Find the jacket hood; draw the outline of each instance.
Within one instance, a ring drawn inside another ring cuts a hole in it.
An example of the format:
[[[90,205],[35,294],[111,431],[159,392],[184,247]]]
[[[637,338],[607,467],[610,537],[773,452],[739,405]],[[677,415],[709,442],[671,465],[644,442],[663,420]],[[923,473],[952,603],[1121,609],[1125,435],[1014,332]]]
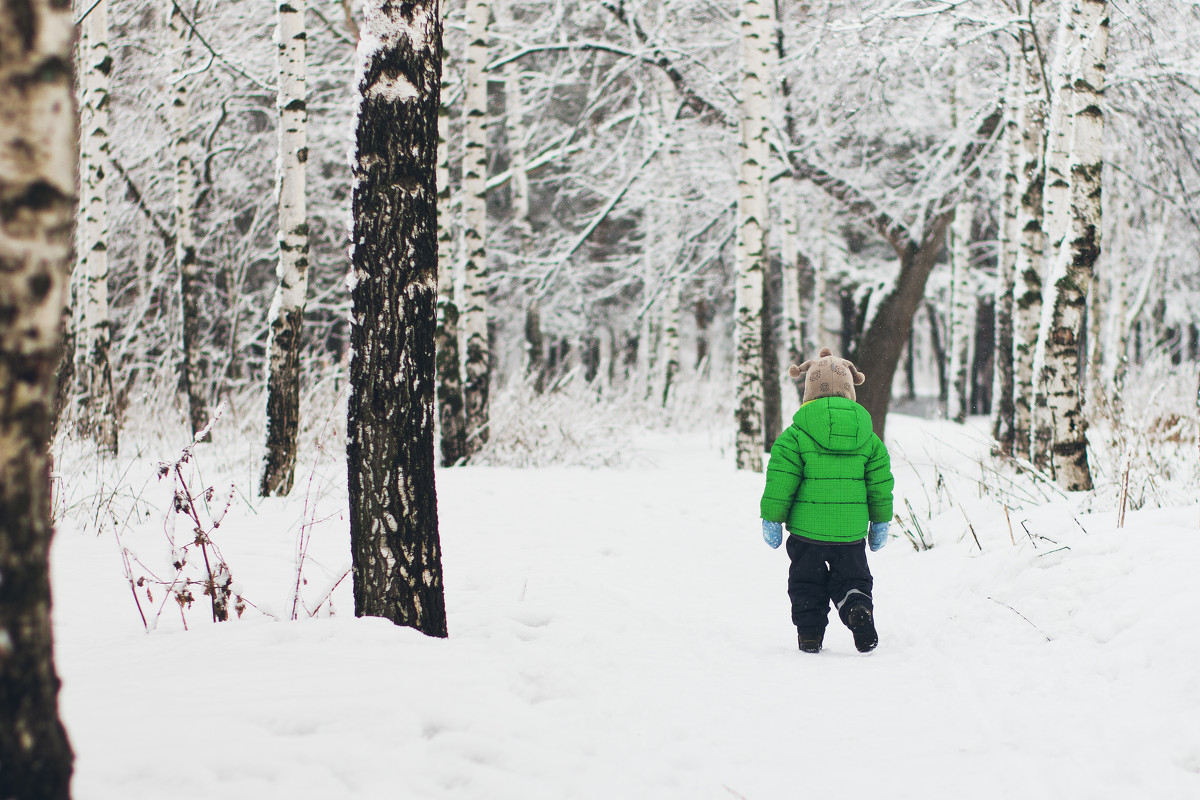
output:
[[[835,451],[849,451],[862,447],[873,433],[872,422],[869,412],[855,401],[840,397],[825,397],[805,403],[794,415],[793,424],[824,448]]]

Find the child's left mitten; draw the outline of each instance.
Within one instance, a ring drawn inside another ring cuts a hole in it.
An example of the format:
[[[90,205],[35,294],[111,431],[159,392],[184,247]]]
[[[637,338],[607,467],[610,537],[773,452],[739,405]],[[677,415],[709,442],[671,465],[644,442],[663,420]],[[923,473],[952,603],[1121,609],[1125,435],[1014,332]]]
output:
[[[889,522],[871,522],[868,534],[868,546],[872,552],[876,552],[885,546],[888,538]]]
[[[764,541],[772,548],[778,548],[782,541],[782,523],[769,521],[764,519],[762,522],[762,530]]]

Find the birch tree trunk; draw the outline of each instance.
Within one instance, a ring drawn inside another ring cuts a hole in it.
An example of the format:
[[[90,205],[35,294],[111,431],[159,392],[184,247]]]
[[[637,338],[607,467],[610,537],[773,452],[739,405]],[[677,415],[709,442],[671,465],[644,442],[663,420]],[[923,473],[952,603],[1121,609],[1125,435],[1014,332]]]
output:
[[[307,121],[305,0],[289,0],[278,5],[278,52],[279,86],[277,105],[279,137],[278,186],[279,259],[277,269],[279,282],[268,318],[269,331],[266,424],[266,451],[260,490],[262,495],[286,496],[292,488],[296,463],[299,411],[301,329],[307,292],[309,247],[306,202]]]
[[[973,313],[974,309],[970,273],[970,250],[974,208],[968,198],[962,198],[956,206],[954,219],[950,227],[950,298],[947,331],[948,372],[947,417],[959,423],[965,422],[969,407],[969,340],[974,327]],[[960,109],[968,89],[966,57],[963,48],[957,48],[956,78],[951,103],[951,120],[954,127],[959,128]]]
[[[441,466],[448,467],[461,463],[467,456],[466,424],[459,342],[459,309],[456,297],[456,263],[451,208],[452,193],[450,184],[449,155],[450,120],[448,103],[439,101],[437,157],[437,195],[438,279],[436,343],[437,400],[440,426],[440,450]],[[444,87],[446,80],[446,65],[443,57],[441,64],[441,82]],[[442,3],[440,11],[443,26],[448,3]]]
[[[510,173],[509,185],[511,200],[513,224],[518,234],[518,240],[524,252],[525,239],[532,234],[529,217],[530,207],[528,176],[528,160],[525,148],[524,106],[519,65],[518,61],[510,60],[504,64],[502,74],[505,90],[505,127]],[[498,23],[511,32],[516,26],[511,13],[512,0],[493,0]]]
[[[741,33],[743,71],[741,104],[741,160],[738,184],[737,279],[735,293],[736,409],[736,462],[739,469],[758,471],[762,469],[764,415],[762,362],[763,284],[768,254],[766,240],[769,218],[766,168],[769,157],[769,114],[771,98],[770,52],[774,30],[771,7],[767,0],[742,0]]]
[[[679,354],[679,330],[682,278],[674,274],[669,280],[663,314],[663,377],[661,403],[665,407],[669,398],[674,381],[680,367]]]
[[[80,46],[82,67],[84,71],[81,112],[82,200],[82,224],[76,244],[80,278],[77,282],[77,315],[75,351],[78,362],[75,370],[80,402],[78,421],[82,433],[93,438],[100,449],[113,454],[118,451],[118,430],[110,361],[111,325],[109,313],[107,244],[109,238],[107,204],[109,161],[108,125],[109,121],[109,81],[112,65],[108,44],[107,0],[100,0],[84,20]]]
[[[997,273],[994,297],[994,344],[992,398],[992,436],[1001,454],[1012,456],[1014,443],[1014,392],[1013,329],[1015,270],[1019,246],[1018,218],[1020,206],[1019,186],[1021,133],[1018,110],[1023,99],[1022,79],[1024,54],[1019,52],[1009,58],[1009,71],[1006,90],[1007,97],[1003,139],[1004,167]]]
[[[474,454],[488,439],[489,359],[486,244],[487,228],[486,176],[487,170],[487,77],[484,71],[487,61],[489,0],[467,0],[467,44],[464,111],[463,216],[464,264],[464,305],[461,318],[462,330],[461,337],[465,348],[464,369],[464,392],[468,454]]]
[[[1018,114],[1018,125],[1021,135],[1017,191],[1019,202],[1016,228],[1018,232],[1013,321],[1014,393],[1013,451],[1016,456],[1032,458],[1033,402],[1033,367],[1041,310],[1045,240],[1043,225],[1044,210],[1043,201],[1046,172],[1045,130],[1047,100],[1044,93],[1041,64],[1030,31],[1023,31],[1021,37],[1022,98]]]
[[[1100,250],[1104,78],[1108,44],[1109,9],[1106,0],[1064,0],[1063,17],[1069,15],[1078,43],[1069,76],[1065,122],[1069,127],[1069,207],[1066,231],[1051,251],[1056,255],[1047,278],[1048,301],[1044,303],[1035,367],[1039,399],[1045,396],[1047,426],[1050,431],[1047,463],[1058,484],[1069,492],[1093,488],[1086,450],[1086,421],[1083,415],[1080,385],[1080,343],[1087,292]]]
[[[1043,192],[1043,278],[1046,282],[1040,287],[1039,313],[1036,319],[1037,334],[1031,349],[1032,365],[1030,458],[1038,468],[1048,470],[1053,433],[1043,381],[1045,350],[1040,340],[1047,310],[1045,304],[1053,289],[1048,274],[1055,264],[1068,230],[1070,206],[1070,140],[1073,63],[1077,58],[1076,18],[1071,12],[1071,0],[1059,0],[1060,10],[1055,56],[1050,75],[1050,98],[1046,126],[1045,174]]]
[[[67,800],[74,759],[58,710],[59,681],[53,661],[49,556],[52,533],[49,443],[62,320],[71,267],[71,245],[76,209],[77,123],[71,64],[74,31],[70,4],[45,0],[0,0],[0,397],[0,735],[0,792],[4,797]]]
[[[812,265],[812,294],[808,316],[807,335],[807,346],[802,350],[801,357],[805,354],[817,354],[822,347],[826,346],[824,322],[825,312],[825,299],[827,288],[827,276],[831,271],[829,240],[829,231],[833,224],[832,201],[822,196],[820,221],[809,241],[810,261]],[[803,391],[802,385],[799,389],[802,397]]]
[[[193,434],[206,428],[209,416],[203,392],[203,377],[200,350],[200,280],[201,276],[193,227],[193,214],[196,179],[191,155],[190,126],[191,81],[186,71],[190,48],[188,42],[190,30],[177,4],[172,0],[165,0],[168,36],[168,50],[173,63],[171,112],[169,118],[171,128],[175,195],[175,259],[180,278],[182,318],[182,346],[183,350],[181,385],[188,399],[189,421]]]
[[[947,416],[960,424],[965,422],[969,409],[970,342],[974,326],[975,298],[971,286],[970,252],[973,205],[965,200],[958,204],[954,221],[951,226],[951,304],[948,328],[948,389]]]
[[[784,344],[790,364],[798,365],[804,361],[802,334],[804,322],[800,296],[800,270],[801,252],[799,246],[799,223],[796,204],[796,194],[793,185],[781,195],[782,228],[783,233],[781,247],[782,270],[781,281],[784,339]],[[793,379],[793,385],[797,392],[799,402],[803,400],[803,380]]]
[[[434,454],[434,344],[438,261],[436,161],[441,58],[441,29],[437,0],[397,4],[384,0],[368,0],[358,54],[359,101],[353,167],[351,280],[352,314],[347,456],[355,615],[380,616],[435,637],[447,635],[437,511]]]

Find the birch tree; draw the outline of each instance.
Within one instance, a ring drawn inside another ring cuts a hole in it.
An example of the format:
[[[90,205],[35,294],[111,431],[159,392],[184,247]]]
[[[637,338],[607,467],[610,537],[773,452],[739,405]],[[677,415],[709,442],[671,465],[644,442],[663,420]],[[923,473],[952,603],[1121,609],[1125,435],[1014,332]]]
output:
[[[299,416],[301,330],[307,293],[309,248],[306,203],[307,121],[305,0],[281,0],[278,7],[278,89],[277,104],[279,140],[278,179],[278,198],[279,258],[277,268],[278,285],[269,315],[266,451],[260,490],[262,495],[286,496],[292,488],[296,463]]]
[[[118,447],[118,431],[110,358],[112,327],[109,313],[108,216],[107,192],[109,172],[109,81],[112,65],[109,49],[107,0],[100,0],[83,20],[80,48],[82,70],[81,141],[82,218],[76,245],[79,277],[76,294],[75,352],[78,363],[75,370],[80,402],[78,421],[81,432],[92,437],[101,450],[116,454]]]
[[[1045,130],[1048,99],[1045,95],[1042,63],[1035,46],[1033,26],[1020,32],[1021,55],[1020,59],[1022,95],[1018,115],[1021,143],[1016,191],[1019,198],[1016,227],[1018,233],[1013,312],[1014,410],[1013,434],[1015,455],[1032,458],[1033,397],[1034,373],[1033,368],[1041,310],[1045,237],[1043,229],[1046,164]]]
[[[769,159],[769,114],[771,98],[770,56],[774,31],[771,7],[766,0],[742,0],[741,32],[743,71],[741,89],[741,133],[738,196],[737,273],[735,293],[736,415],[736,462],[739,469],[761,472],[763,448],[762,324],[763,306],[763,284],[768,253],[766,240],[769,221],[769,212],[766,171]]]
[[[1091,489],[1092,483],[1086,448],[1086,424],[1081,403],[1079,349],[1087,292],[1100,251],[1102,151],[1104,119],[1104,81],[1108,44],[1109,9],[1106,0],[1063,0],[1063,31],[1073,31],[1072,49],[1063,114],[1052,117],[1051,137],[1057,134],[1053,124],[1067,125],[1069,146],[1066,227],[1058,241],[1051,240],[1049,249],[1054,259],[1047,275],[1047,299],[1044,303],[1035,366],[1038,405],[1045,397],[1048,464],[1058,484],[1069,491]]]
[[[456,265],[451,208],[452,192],[450,182],[450,108],[444,94],[439,102],[438,119],[437,167],[438,282],[436,336],[437,399],[440,428],[440,456],[442,466],[454,466],[467,457],[466,426],[459,341],[459,309],[456,297]],[[441,87],[446,85],[446,60],[441,60]],[[444,26],[447,3],[443,3],[439,12]]]
[[[464,394],[468,453],[475,453],[487,440],[490,352],[488,333],[487,262],[487,74],[489,0],[467,0],[467,49],[465,67],[463,194],[464,302],[461,318],[464,353]]]
[[[351,277],[352,319],[347,455],[353,582],[356,616],[380,616],[440,638],[447,635],[436,498],[434,452],[434,343],[438,263],[436,170],[441,60],[441,28],[438,0],[398,4],[383,0],[368,0],[358,52],[358,105],[353,168]]]
[[[1015,270],[1019,246],[1018,216],[1021,204],[1019,195],[1021,138],[1022,134],[1019,121],[1019,109],[1023,100],[1022,79],[1024,68],[1024,54],[1019,50],[1008,59],[1003,144],[1004,151],[997,270],[994,299],[994,334],[992,436],[1002,454],[1013,456],[1014,434],[1014,391],[1013,330]]]
[[[189,38],[190,26],[176,0],[165,0],[166,5],[164,13],[167,18],[168,53],[172,62],[170,123],[171,131],[171,151],[173,155],[175,260],[180,280],[182,319],[182,351],[181,384],[188,401],[189,420],[192,432],[199,432],[207,426],[209,416],[203,389],[203,376],[200,352],[201,330],[201,272],[193,223],[196,181],[191,149],[191,109],[192,78],[187,71],[190,54]]]
[[[0,5],[0,367],[0,761],[4,797],[67,800],[74,759],[58,710],[59,681],[55,670],[52,638],[49,557],[52,534],[49,442],[64,303],[71,267],[71,243],[76,209],[77,125],[72,84],[73,23],[70,4],[45,0],[1,0]]]
[[[971,286],[971,240],[974,212],[973,203],[964,196],[956,206],[950,230],[950,310],[947,328],[948,382],[947,416],[957,422],[964,423],[969,411],[970,340],[974,327],[975,298]],[[957,48],[958,56],[955,73],[954,95],[951,102],[951,124],[959,128],[960,105],[964,104],[969,85],[966,55],[962,48]]]

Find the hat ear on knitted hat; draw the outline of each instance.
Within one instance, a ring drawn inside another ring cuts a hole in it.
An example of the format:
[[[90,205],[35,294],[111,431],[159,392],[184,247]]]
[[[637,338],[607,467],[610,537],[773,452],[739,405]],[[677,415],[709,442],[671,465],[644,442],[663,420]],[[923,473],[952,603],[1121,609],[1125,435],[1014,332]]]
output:
[[[854,386],[862,384],[865,380],[865,375],[859,371],[851,361],[833,355],[829,348],[822,348],[817,358],[789,367],[789,376],[795,380],[805,379],[804,403],[824,397],[841,396],[856,402]]]

